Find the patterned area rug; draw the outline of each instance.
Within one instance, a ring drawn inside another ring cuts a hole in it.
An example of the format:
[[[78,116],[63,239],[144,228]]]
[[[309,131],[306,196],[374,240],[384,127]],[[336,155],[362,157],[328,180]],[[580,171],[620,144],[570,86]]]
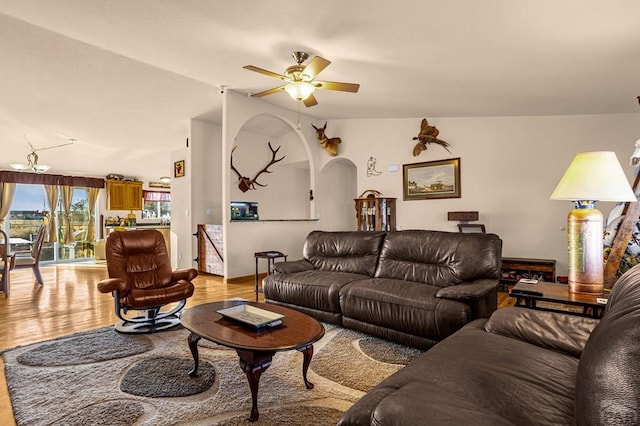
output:
[[[200,364],[198,377],[192,379],[187,373],[194,364],[187,343],[188,331],[181,329],[141,336],[122,335],[107,327],[50,341],[7,350],[3,354],[8,385],[17,425],[44,425],[54,424],[77,425],[233,425],[246,424],[251,406],[250,390],[245,374],[241,371],[235,351],[203,340],[199,344]],[[339,327],[325,324],[326,334],[315,346],[308,377],[316,388],[307,391],[302,378],[302,354],[295,350],[275,354],[271,367],[261,376],[258,398],[260,417],[255,425],[335,425],[344,411],[368,390],[422,352]]]

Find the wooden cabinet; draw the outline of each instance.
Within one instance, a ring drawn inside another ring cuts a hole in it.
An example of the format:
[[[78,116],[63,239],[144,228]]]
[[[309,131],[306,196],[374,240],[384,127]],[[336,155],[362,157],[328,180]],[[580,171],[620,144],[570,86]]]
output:
[[[514,258],[506,257],[502,257],[502,275],[500,281],[502,285],[514,284],[520,279],[526,278],[529,279],[535,279],[539,281],[551,282],[555,282],[555,277],[556,261],[551,259]]]
[[[354,199],[356,212],[357,226],[357,230],[362,231],[396,231],[396,198],[360,198]]]
[[[108,206],[109,210],[142,210],[142,182],[136,181],[125,181],[107,180],[107,186]]]

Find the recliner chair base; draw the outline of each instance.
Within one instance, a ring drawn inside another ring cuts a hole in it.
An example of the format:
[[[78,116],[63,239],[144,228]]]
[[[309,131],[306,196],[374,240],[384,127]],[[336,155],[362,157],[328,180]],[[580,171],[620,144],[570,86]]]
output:
[[[181,324],[180,319],[175,316],[163,318],[154,322],[143,322],[121,321],[114,325],[115,330],[121,333],[128,334],[146,334],[166,330],[177,326]],[[140,316],[132,319],[142,319],[147,318],[144,316]]]
[[[179,300],[173,308],[163,312],[161,310],[162,306],[149,307],[145,309],[131,308],[123,306],[119,303],[120,298],[116,291],[115,299],[116,301],[116,314],[121,321],[115,325],[115,330],[121,333],[132,334],[154,333],[160,331],[166,330],[181,324],[178,315],[186,304],[186,299]],[[144,315],[127,317],[126,313],[133,310],[138,311],[145,311]]]

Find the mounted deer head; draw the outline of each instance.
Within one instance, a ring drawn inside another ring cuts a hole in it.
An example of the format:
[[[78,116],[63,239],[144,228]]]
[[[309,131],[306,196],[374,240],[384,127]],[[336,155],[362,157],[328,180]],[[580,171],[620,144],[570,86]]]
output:
[[[251,189],[256,190],[255,184],[262,187],[268,186],[257,182],[257,178],[263,173],[272,173],[267,169],[272,165],[282,160],[285,158],[284,154],[281,158],[277,159],[276,158],[277,153],[281,147],[274,150],[268,141],[268,146],[272,153],[272,158],[268,165],[258,172],[252,180],[244,176],[233,166],[233,152],[238,147],[236,146],[232,149],[231,160],[231,168],[237,175],[239,179],[238,187],[243,193]]]
[[[319,128],[312,124],[312,126],[316,131],[317,137],[320,144],[327,152],[331,156],[336,156],[338,153],[338,144],[342,142],[340,138],[328,138],[325,133],[327,125],[326,121],[323,127]]]

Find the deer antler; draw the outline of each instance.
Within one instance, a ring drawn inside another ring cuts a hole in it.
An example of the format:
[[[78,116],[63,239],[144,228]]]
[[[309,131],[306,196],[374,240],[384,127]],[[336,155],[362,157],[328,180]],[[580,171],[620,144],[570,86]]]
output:
[[[231,157],[231,162],[230,166],[233,171],[237,174],[239,179],[242,179],[243,177],[241,173],[234,167],[233,162],[233,154],[237,147],[237,145],[232,148]]]
[[[272,153],[272,158],[270,162],[263,169],[259,171],[251,181],[251,183],[263,187],[268,185],[263,185],[257,182],[257,178],[263,173],[273,173],[267,169],[272,165],[278,162],[283,160],[285,158],[284,154],[281,158],[277,159],[276,158],[277,153],[281,147],[280,145],[275,151],[272,147],[270,142],[268,142],[268,146]]]
[[[257,178],[263,173],[272,173],[267,169],[272,165],[282,160],[285,158],[284,154],[281,158],[277,159],[276,158],[277,153],[281,147],[274,150],[268,141],[268,146],[272,153],[272,158],[268,165],[258,172],[252,180],[244,176],[233,166],[233,153],[237,147],[236,145],[232,150],[231,155],[231,168],[237,175],[239,179],[239,183],[238,186],[241,191],[245,192],[250,189],[256,189],[255,186],[256,185],[263,187],[267,186],[257,182]]]

